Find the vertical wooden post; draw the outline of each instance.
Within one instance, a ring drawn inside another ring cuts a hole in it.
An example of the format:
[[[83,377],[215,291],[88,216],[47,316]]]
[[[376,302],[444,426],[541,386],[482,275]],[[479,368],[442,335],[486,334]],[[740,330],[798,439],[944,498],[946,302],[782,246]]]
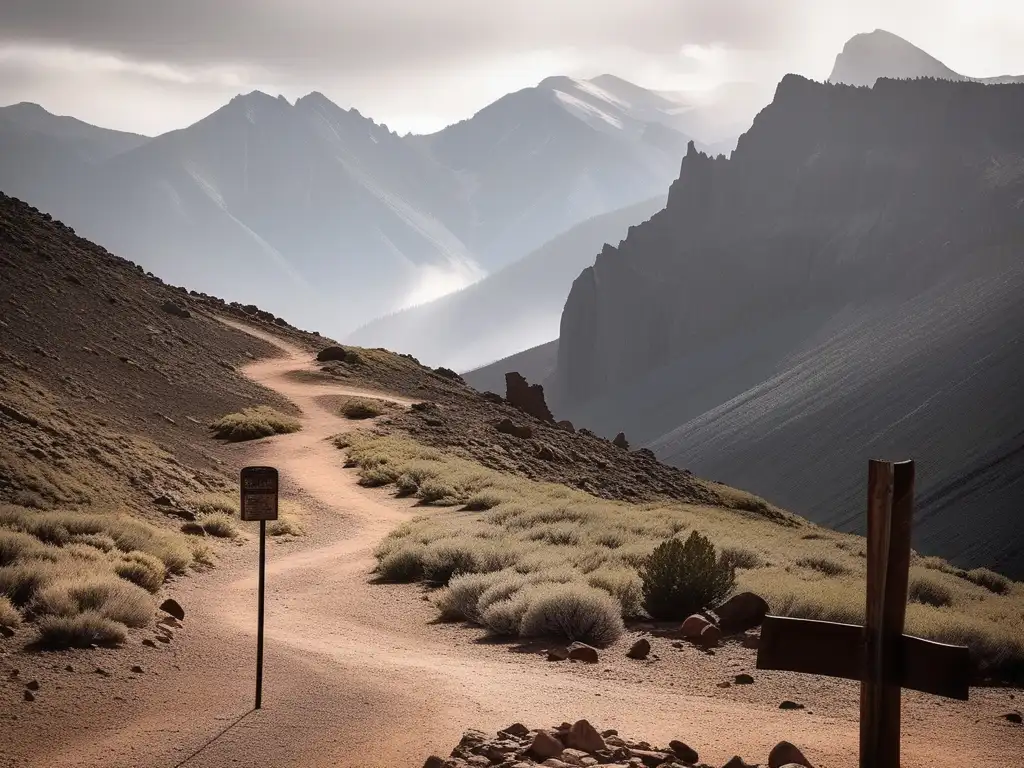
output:
[[[910,534],[913,512],[914,462],[894,463],[872,460],[869,465],[867,594],[864,639],[864,676],[861,694],[861,737],[860,768],[899,768],[900,740],[900,707],[901,699],[899,655],[905,620],[910,558]]]
[[[265,558],[266,520],[260,519],[259,559],[258,586],[258,616],[257,639],[256,684],[255,709],[261,709],[262,701],[263,659],[264,635],[264,606],[265,584]]]

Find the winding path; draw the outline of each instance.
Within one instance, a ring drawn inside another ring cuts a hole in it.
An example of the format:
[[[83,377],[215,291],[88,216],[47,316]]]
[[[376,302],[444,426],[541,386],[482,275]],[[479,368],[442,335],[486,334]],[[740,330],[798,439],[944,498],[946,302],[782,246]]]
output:
[[[97,682],[53,712],[40,737],[54,742],[54,749],[39,749],[16,765],[93,768],[219,768],[229,766],[382,768],[386,766],[420,766],[428,753],[446,754],[466,728],[496,730],[518,720],[534,726],[580,717],[654,742],[682,738],[696,745],[707,762],[720,765],[737,752],[761,760],[781,737],[798,743],[824,767],[855,765],[856,723],[846,706],[839,716],[778,711],[769,680],[750,702],[684,695],[674,690],[668,661],[634,667],[636,674],[547,664],[534,655],[473,641],[474,633],[431,623],[432,609],[412,588],[368,584],[373,548],[390,529],[417,512],[408,504],[358,486],[328,438],[350,426],[317,401],[323,395],[381,395],[302,379],[294,371],[315,370],[308,355],[275,337],[233,321],[232,326],[272,343],[284,356],[248,365],[244,375],[290,399],[301,411],[302,431],[269,439],[239,452],[239,462],[264,462],[279,467],[286,492],[300,494],[311,513],[305,523],[311,535],[291,544],[272,543],[268,557],[264,709],[250,712],[255,624],[255,576],[251,543],[207,577],[186,580],[176,594],[189,611],[185,629],[173,645],[174,661],[163,672],[122,683],[113,695]],[[923,721],[910,736],[904,766],[960,766],[959,756],[971,755],[987,766],[1006,747],[974,734],[958,734],[951,724],[964,723],[962,713],[950,712],[947,720]],[[855,695],[853,684],[829,682],[832,698]]]

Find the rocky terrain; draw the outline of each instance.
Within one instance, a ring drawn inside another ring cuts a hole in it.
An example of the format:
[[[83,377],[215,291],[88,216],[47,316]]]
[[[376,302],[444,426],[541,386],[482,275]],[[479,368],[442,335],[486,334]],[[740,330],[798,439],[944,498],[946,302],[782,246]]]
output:
[[[1019,210],[1024,188],[1024,143],[1012,127],[1024,113],[1024,86],[929,80],[880,80],[873,89],[815,83],[789,75],[729,159],[708,157],[691,146],[664,210],[631,231],[620,247],[607,246],[574,283],[562,315],[556,372],[544,382],[554,413],[609,437],[621,430],[668,461],[743,488],[823,524],[858,531],[863,522],[863,465],[868,456],[912,457],[920,463],[916,546],[967,565],[993,565],[1013,575],[1022,573],[1020,534],[1013,521],[1022,482],[1019,445],[1024,416],[1015,393],[1024,375],[1019,354],[1022,226]]]

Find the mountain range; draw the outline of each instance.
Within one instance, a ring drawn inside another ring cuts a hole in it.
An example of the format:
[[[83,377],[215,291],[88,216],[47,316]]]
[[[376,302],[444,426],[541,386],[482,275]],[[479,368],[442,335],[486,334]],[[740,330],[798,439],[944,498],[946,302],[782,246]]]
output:
[[[556,76],[502,98],[465,120],[429,136],[401,136],[352,109],[343,109],[316,92],[292,102],[257,91],[241,96],[192,126],[151,138],[100,129],[26,103],[0,109],[0,189],[44,208],[88,236],[178,283],[234,299],[244,299],[337,335],[379,315],[450,292],[515,261],[581,222],[664,194],[689,139],[676,124],[693,116],[683,103],[606,74],[588,81]]]

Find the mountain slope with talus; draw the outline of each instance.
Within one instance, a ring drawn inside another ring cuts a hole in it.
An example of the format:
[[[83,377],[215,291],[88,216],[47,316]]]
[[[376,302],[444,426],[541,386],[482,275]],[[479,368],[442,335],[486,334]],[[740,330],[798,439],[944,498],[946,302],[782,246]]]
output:
[[[879,80],[872,89],[823,84],[788,75],[730,159],[713,159],[691,147],[664,210],[634,230],[618,248],[608,246],[576,280],[563,310],[556,370],[547,383],[558,416],[648,445],[664,460],[751,491],[820,523],[858,530],[863,522],[862,465],[869,456],[919,461],[917,544],[964,564],[993,564],[1014,575],[1024,571],[1017,520],[1021,496],[1024,358],[1019,353],[1024,324],[1019,296],[1024,294],[1024,138],[1015,128],[1024,117],[1024,85],[985,85],[971,82]]]

